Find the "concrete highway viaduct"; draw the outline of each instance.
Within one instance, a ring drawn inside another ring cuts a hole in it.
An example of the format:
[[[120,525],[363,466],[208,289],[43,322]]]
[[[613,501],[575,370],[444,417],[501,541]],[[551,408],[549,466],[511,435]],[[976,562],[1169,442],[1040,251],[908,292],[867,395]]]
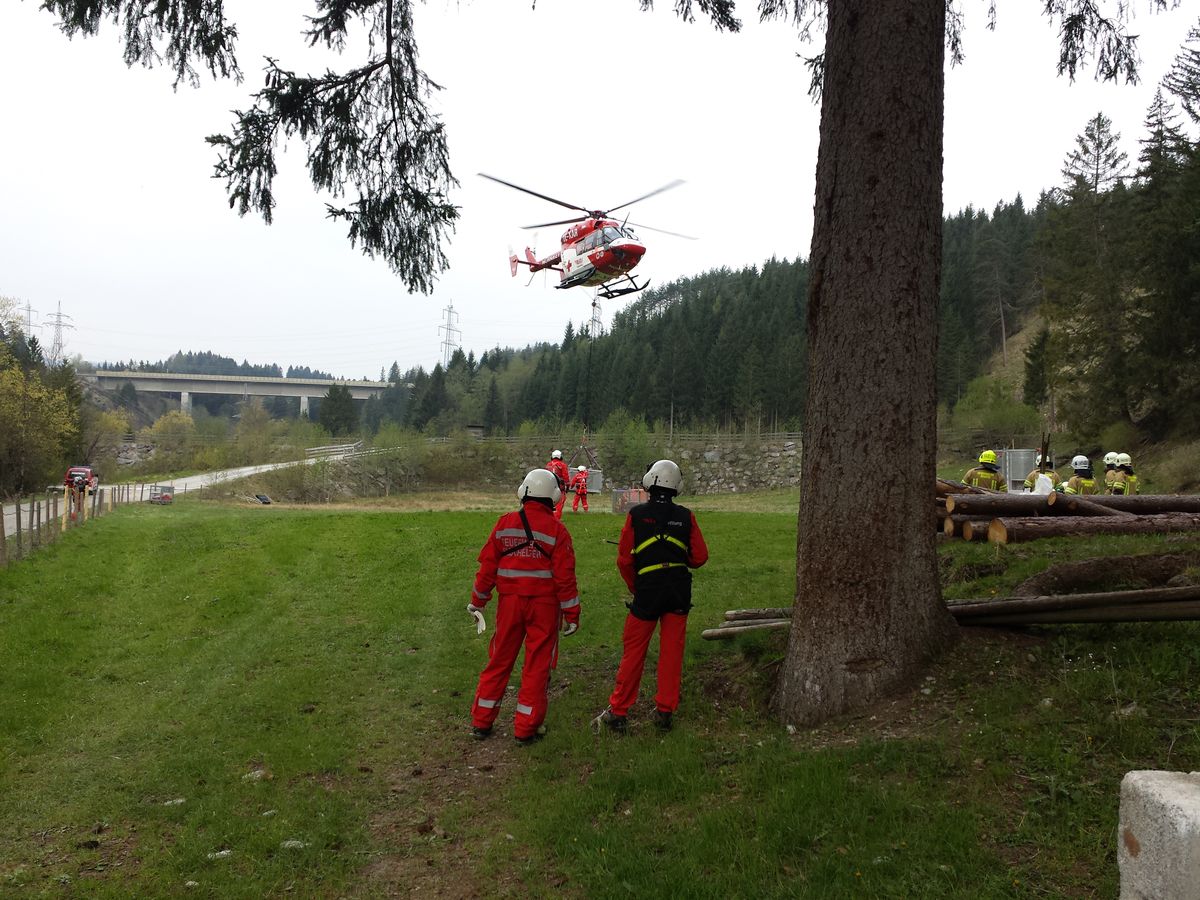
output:
[[[351,380],[333,380],[252,376],[202,375],[124,371],[99,371],[81,376],[105,390],[116,391],[126,382],[132,383],[137,391],[180,395],[181,410],[190,413],[192,394],[215,394],[248,397],[299,397],[301,416],[307,415],[310,398],[324,396],[332,385],[345,386],[356,401],[378,396],[391,385],[386,382]]]

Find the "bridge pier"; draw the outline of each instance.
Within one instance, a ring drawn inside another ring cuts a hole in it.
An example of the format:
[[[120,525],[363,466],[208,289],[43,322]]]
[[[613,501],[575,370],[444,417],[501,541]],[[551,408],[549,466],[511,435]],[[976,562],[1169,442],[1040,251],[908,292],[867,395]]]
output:
[[[299,414],[301,418],[307,418],[309,413],[309,397],[303,395],[298,399],[300,400],[299,409]]]
[[[180,396],[181,411],[186,414],[190,415],[192,411],[191,396],[189,391],[181,391]]]

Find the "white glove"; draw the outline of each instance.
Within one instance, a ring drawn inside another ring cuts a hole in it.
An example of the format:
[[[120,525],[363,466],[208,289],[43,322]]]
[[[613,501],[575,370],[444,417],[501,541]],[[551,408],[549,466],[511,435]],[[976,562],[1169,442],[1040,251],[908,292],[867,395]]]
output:
[[[486,629],[486,622],[484,618],[480,607],[476,607],[473,603],[469,603],[466,608],[468,612],[472,615],[475,621],[477,634],[482,634]]]
[[[562,629],[562,637],[568,637],[574,634],[578,629],[578,623],[564,622]]]

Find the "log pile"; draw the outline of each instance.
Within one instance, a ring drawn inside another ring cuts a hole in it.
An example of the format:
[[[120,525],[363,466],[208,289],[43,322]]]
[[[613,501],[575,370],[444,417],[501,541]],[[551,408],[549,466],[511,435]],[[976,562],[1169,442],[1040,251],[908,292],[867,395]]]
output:
[[[946,607],[960,625],[974,627],[1003,627],[1040,624],[1072,624],[1098,622],[1200,621],[1200,586],[1183,586],[1120,591],[956,601],[948,602]],[[792,608],[730,610],[725,613],[725,621],[718,627],[702,631],[702,637],[707,640],[729,639],[750,631],[784,629],[791,626]]]
[[[985,540],[999,544],[1017,543],[1044,537],[1104,534],[1159,534],[1200,531],[1200,496],[1160,495],[1112,496],[1100,495],[1086,497],[1056,493],[1045,495],[988,492],[938,479],[936,499],[939,528],[945,537],[969,540]]]

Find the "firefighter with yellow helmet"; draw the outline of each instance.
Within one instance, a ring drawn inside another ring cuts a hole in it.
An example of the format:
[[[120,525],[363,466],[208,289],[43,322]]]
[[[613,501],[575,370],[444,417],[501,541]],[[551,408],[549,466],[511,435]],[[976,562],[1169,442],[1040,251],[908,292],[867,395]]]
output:
[[[970,486],[998,492],[1007,492],[1007,481],[999,469],[997,454],[994,450],[989,449],[983,451],[978,458],[978,465],[968,470],[963,477],[963,482]]]

